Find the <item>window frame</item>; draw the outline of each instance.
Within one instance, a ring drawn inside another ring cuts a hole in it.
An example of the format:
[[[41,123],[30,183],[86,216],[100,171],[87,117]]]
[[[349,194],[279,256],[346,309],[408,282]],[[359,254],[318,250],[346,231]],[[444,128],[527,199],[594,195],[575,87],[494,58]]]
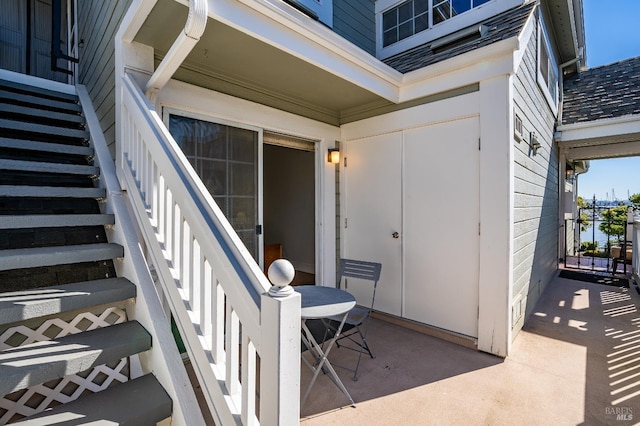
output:
[[[555,115],[557,115],[559,99],[559,68],[555,53],[553,50],[550,37],[546,29],[544,18],[540,15],[538,23],[536,78],[538,84],[548,104]],[[546,54],[547,58],[543,58],[543,49]],[[542,69],[546,69],[546,76],[545,76]],[[549,78],[552,77],[553,81]]]
[[[430,10],[431,0],[422,0],[422,1],[426,1],[427,5],[426,11],[421,13],[416,14],[416,1],[420,1],[420,0],[405,0],[400,3],[381,12],[382,26],[382,48],[390,46],[400,41],[427,30],[431,27],[430,23],[431,19],[430,17],[431,9]],[[385,20],[385,16],[393,11],[396,11],[396,21],[395,25],[387,29],[384,28]],[[400,13],[400,9],[407,4],[411,4],[412,14],[410,18],[401,21]],[[415,30],[416,19],[423,16],[427,16],[427,23],[425,28],[417,32]],[[407,23],[411,23],[412,30],[411,34],[401,38],[400,36],[401,30],[400,28]],[[391,30],[396,31],[396,37],[395,41],[385,45],[385,34]]]

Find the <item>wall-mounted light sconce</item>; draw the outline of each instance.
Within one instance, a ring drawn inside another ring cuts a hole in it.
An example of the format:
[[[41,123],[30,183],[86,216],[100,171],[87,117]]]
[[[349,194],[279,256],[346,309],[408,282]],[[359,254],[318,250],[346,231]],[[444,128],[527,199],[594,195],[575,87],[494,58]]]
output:
[[[340,161],[340,153],[338,149],[334,148],[329,148],[328,151],[327,161],[332,164],[338,164]]]
[[[80,39],[78,45],[79,48],[84,48],[84,39]]]
[[[575,178],[575,171],[571,166],[567,165],[566,168],[565,175],[565,179],[570,182],[573,183]]]
[[[534,156],[536,155],[538,150],[541,146],[540,142],[538,141],[537,136],[535,132],[531,132],[530,135],[530,140],[529,145],[531,154]]]

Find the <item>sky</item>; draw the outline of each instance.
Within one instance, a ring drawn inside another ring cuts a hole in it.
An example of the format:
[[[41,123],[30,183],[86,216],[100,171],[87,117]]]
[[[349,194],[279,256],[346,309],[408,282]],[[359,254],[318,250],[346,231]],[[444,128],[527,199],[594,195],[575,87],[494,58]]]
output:
[[[590,68],[615,62],[640,55],[640,0],[583,0],[583,8],[585,23],[587,64]],[[592,198],[594,194],[598,200],[612,199],[612,192],[618,200],[628,199],[627,193],[640,193],[640,157],[618,159],[596,160],[590,161],[589,171],[578,178],[578,194],[585,198]]]

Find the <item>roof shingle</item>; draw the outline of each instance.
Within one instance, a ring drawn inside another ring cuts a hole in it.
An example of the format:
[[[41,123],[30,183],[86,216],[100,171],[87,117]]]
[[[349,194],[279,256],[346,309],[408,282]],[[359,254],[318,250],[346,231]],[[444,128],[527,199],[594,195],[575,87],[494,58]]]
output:
[[[536,2],[528,2],[474,25],[486,25],[490,29],[486,36],[459,45],[443,51],[434,52],[430,47],[434,40],[386,59],[383,62],[404,74],[468,52],[494,43],[503,40],[519,35],[525,23],[535,7]]]
[[[609,118],[640,114],[640,57],[635,57],[611,64],[589,69],[573,75],[565,77],[563,90],[564,94],[562,124],[571,124]]]

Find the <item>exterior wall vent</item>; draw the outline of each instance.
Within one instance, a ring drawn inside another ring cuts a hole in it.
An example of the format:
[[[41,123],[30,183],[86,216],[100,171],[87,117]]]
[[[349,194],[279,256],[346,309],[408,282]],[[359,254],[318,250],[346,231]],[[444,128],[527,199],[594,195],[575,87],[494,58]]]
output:
[[[432,51],[442,51],[465,43],[468,41],[484,37],[488,33],[490,29],[487,25],[482,24],[463,29],[438,39],[431,43],[430,47]]]
[[[522,120],[518,114],[514,114],[514,137],[518,143],[524,139],[524,132]]]

